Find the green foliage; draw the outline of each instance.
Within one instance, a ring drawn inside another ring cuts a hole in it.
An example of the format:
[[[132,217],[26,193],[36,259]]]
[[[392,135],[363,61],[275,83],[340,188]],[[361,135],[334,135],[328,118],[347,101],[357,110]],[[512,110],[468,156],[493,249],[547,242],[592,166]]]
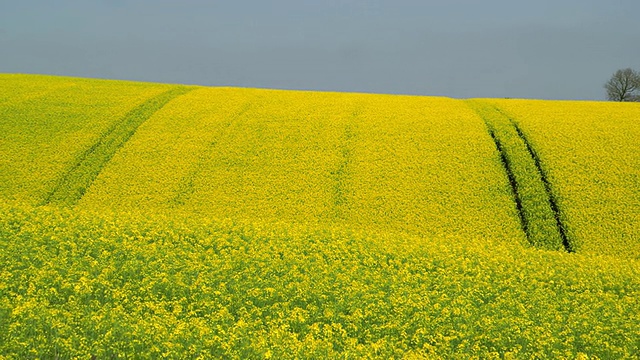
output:
[[[453,242],[443,239],[424,239],[396,234],[351,232],[341,229],[311,230],[301,227],[178,219],[148,218],[125,215],[101,216],[46,208],[34,209],[3,205],[0,211],[0,354],[21,357],[107,357],[131,355],[141,358],[223,357],[228,358],[386,358],[407,356],[504,358],[573,358],[585,355],[602,358],[632,358],[638,354],[640,337],[640,263],[633,261],[621,263],[615,258],[526,249],[499,241]]]

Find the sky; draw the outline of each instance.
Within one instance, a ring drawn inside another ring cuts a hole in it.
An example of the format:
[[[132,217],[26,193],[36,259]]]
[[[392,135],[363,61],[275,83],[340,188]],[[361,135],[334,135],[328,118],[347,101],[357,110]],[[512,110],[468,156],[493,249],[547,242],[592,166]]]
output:
[[[341,0],[225,0],[0,0],[0,73],[32,73],[201,85],[448,96],[457,98],[486,97],[597,100],[605,100],[603,85],[617,69],[629,67],[640,70],[640,0],[634,0]]]

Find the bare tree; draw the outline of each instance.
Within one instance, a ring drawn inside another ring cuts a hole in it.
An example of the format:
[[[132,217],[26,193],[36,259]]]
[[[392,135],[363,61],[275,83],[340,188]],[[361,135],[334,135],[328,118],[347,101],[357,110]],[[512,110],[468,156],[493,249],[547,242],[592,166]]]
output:
[[[640,90],[640,73],[630,68],[618,70],[612,75],[611,79],[603,86],[607,92],[608,100],[615,101],[640,101],[640,94],[636,93]]]

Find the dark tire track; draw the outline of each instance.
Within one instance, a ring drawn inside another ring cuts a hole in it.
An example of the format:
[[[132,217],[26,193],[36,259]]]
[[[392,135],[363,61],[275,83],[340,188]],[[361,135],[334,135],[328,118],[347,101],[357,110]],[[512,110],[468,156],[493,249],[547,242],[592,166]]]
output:
[[[539,171],[549,199],[549,203],[553,211],[559,233],[562,239],[563,247],[564,245],[566,251],[571,253],[575,251],[572,246],[569,240],[564,226],[560,217],[560,211],[557,200],[552,189],[547,173],[542,166],[540,158],[531,145],[530,141],[528,139],[524,134],[518,124],[509,117],[516,131],[525,144]]]
[[[507,158],[505,150],[492,129],[489,129],[489,133],[499,153],[501,162],[504,168],[507,175],[512,192],[516,205],[516,207],[522,228],[525,234],[529,233],[528,225],[524,210],[523,209],[522,200],[519,193],[517,189],[518,187],[516,178],[512,170],[512,165],[508,158]],[[526,238],[529,238],[528,234]]]
[[[51,204],[71,206],[79,201],[105,166],[115,154],[134,134],[141,125],[155,113],[176,97],[186,94],[196,88],[183,86],[176,86],[167,91],[149,99],[131,110],[120,120],[116,122],[89,148],[78,157],[75,162],[58,180],[56,184],[41,204]]]
[[[469,100],[469,104],[484,121],[499,153],[501,161],[510,183],[522,227],[530,243],[535,247],[574,252],[561,220],[559,209],[546,173],[541,165],[541,161],[530,143],[514,120],[495,106],[476,100]]]

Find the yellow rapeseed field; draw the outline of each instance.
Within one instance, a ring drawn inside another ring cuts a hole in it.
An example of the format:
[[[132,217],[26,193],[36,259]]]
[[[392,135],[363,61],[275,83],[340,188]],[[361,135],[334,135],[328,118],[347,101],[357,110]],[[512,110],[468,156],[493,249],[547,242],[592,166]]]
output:
[[[510,199],[506,177],[498,159],[498,154],[480,119],[462,102],[445,98],[235,89],[213,89],[203,88],[177,99],[146,121],[108,164],[80,202],[78,207],[96,210],[137,208],[146,211],[175,211],[231,219],[324,224],[338,224],[366,229],[409,232],[422,235],[505,238],[509,241],[523,242],[515,208]]]
[[[640,352],[640,116],[638,104],[449,98],[185,86],[44,76],[0,74],[0,358],[471,358],[504,359],[531,358],[634,359]]]
[[[1,75],[0,80],[0,99],[7,99],[0,106],[0,196],[5,199],[16,199],[32,204],[41,203],[67,169],[73,167],[75,160],[83,155],[111,127],[123,118],[129,110],[153,96],[167,90],[170,86],[159,84],[149,84],[24,75]]]
[[[552,188],[558,198],[561,216],[567,228],[568,235],[575,243],[576,251],[584,253],[606,254],[640,259],[640,104],[631,103],[575,102],[519,100],[495,100],[492,102],[500,107],[519,124],[539,155],[542,165],[548,173]]]

